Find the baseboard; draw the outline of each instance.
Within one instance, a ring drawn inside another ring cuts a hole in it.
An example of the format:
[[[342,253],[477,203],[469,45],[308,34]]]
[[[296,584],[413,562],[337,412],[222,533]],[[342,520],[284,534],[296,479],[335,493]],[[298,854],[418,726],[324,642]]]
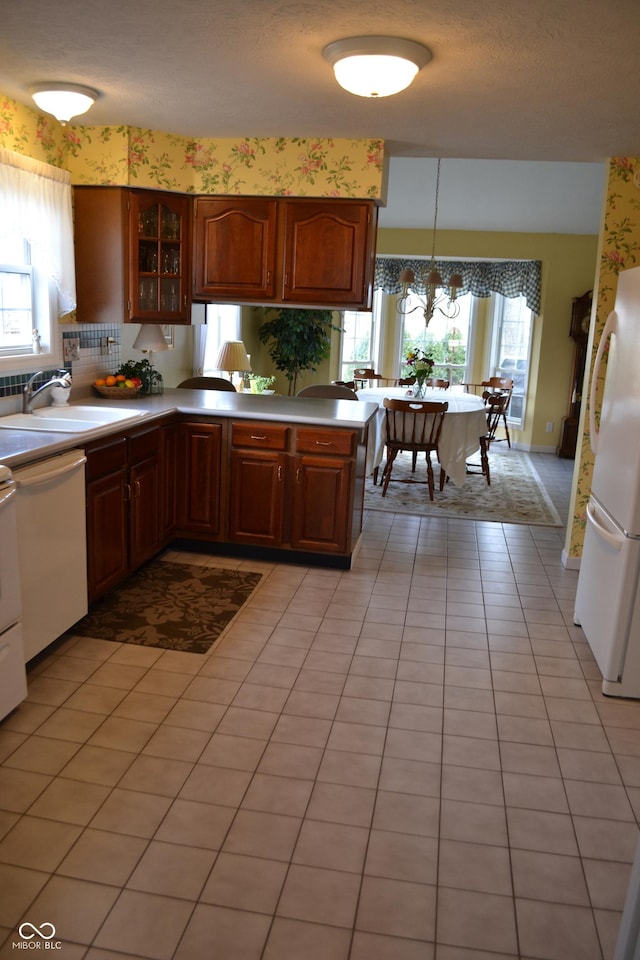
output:
[[[531,453],[539,453],[556,455],[556,446],[532,445],[528,443],[514,441],[512,438],[511,448],[524,452]]]
[[[562,564],[566,569],[579,570],[581,558],[579,557],[572,557],[568,555],[566,549],[563,549],[561,555],[561,560]]]
[[[529,452],[534,453],[551,454],[556,455],[556,446],[534,445],[527,445],[526,449]]]

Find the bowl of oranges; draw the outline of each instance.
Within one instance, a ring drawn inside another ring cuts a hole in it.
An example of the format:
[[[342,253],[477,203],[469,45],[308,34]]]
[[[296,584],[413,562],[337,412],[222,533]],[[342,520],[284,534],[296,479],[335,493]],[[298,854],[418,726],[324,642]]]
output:
[[[136,377],[129,379],[124,375],[120,374],[110,374],[103,377],[99,378],[94,382],[93,387],[98,394],[109,399],[129,399],[138,394],[142,386],[142,381]]]

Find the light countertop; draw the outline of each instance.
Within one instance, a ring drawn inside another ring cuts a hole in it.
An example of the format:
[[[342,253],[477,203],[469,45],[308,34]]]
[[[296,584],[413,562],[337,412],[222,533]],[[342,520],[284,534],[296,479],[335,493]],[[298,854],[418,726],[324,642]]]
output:
[[[139,429],[142,425],[165,415],[179,413],[183,415],[227,417],[284,422],[300,425],[340,427],[363,430],[379,409],[376,403],[355,401],[238,393],[206,390],[166,389],[163,394],[126,400],[111,400],[94,397],[84,397],[70,403],[71,408],[75,402],[84,406],[110,406],[117,404],[119,408],[145,411],[143,416],[123,428],[117,422],[80,433],[57,433],[31,430],[25,431],[0,428],[0,464],[14,467],[60,453],[111,434]]]

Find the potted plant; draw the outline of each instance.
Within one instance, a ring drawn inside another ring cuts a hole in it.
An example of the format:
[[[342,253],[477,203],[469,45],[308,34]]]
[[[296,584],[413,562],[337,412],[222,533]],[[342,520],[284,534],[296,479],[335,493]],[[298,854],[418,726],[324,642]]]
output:
[[[284,372],[289,383],[288,396],[295,395],[298,375],[306,369],[315,371],[320,362],[328,357],[330,352],[332,330],[341,331],[341,327],[334,325],[332,311],[316,309],[282,308],[274,312],[275,315],[262,324],[259,330],[259,336],[262,343],[269,344],[269,354],[277,370]]]
[[[275,381],[275,376],[264,377],[259,375],[249,374],[249,377],[251,392],[260,394],[270,389]]]
[[[125,375],[129,379],[138,378],[142,383],[140,393],[145,395],[162,393],[162,375],[151,364],[147,358],[140,361],[127,361],[120,366],[116,373]]]
[[[421,350],[413,350],[408,352],[405,362],[410,371],[410,374],[416,376],[416,385],[414,388],[414,396],[418,398],[424,396],[426,380],[431,377],[434,365],[433,357]]]

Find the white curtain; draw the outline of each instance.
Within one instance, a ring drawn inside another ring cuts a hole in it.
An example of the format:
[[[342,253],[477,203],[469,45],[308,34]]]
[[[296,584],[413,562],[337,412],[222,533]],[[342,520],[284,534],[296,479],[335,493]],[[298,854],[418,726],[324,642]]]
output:
[[[52,279],[57,291],[59,318],[76,309],[76,297],[72,210],[70,175],[65,171],[0,147],[0,236],[1,259],[11,256],[10,262],[24,264],[24,240],[30,244],[32,265]]]
[[[205,345],[203,360],[203,369],[206,374],[216,373],[215,365],[220,347],[225,341],[241,340],[241,309],[239,305],[221,304],[208,304],[206,308]]]
[[[206,324],[194,324],[193,329],[193,368],[192,372],[193,376],[202,376],[204,372],[204,365],[206,348],[207,332],[207,328]]]

